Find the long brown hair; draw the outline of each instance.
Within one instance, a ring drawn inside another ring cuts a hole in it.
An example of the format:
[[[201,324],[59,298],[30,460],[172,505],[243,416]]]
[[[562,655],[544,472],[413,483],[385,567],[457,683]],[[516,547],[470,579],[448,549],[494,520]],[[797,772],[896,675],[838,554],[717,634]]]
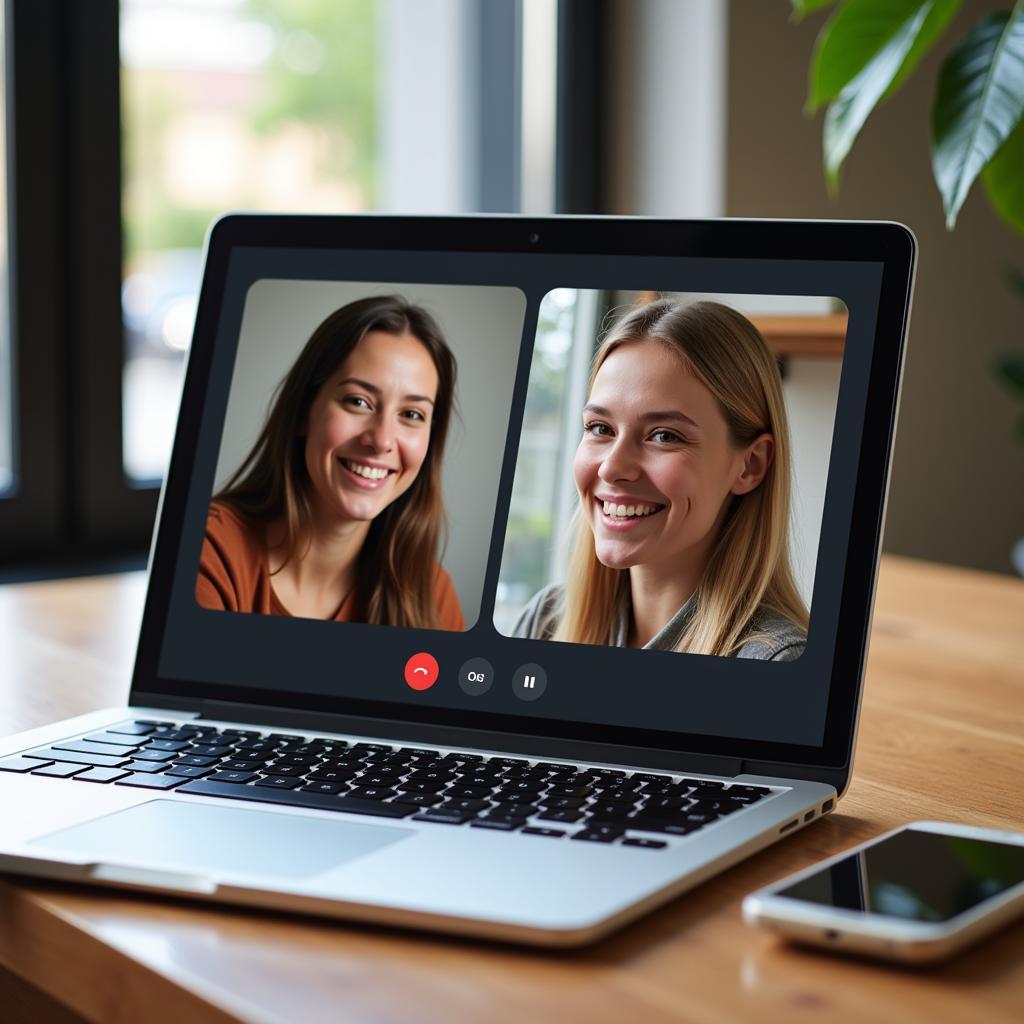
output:
[[[748,494],[733,496],[696,594],[697,611],[676,649],[689,653],[732,655],[743,643],[757,636],[757,613],[774,612],[806,630],[809,616],[791,575],[788,537],[791,481],[790,442],[778,366],[759,331],[746,317],[726,305],[705,301],[688,304],[661,299],[633,309],[614,325],[595,354],[587,393],[592,389],[598,371],[611,352],[625,343],[650,339],[659,341],[680,357],[685,367],[711,391],[727,423],[730,441],[735,448],[744,448],[765,432],[774,438],[774,455],[763,481]],[[628,584],[628,570],[609,569],[597,560],[592,529],[578,507],[575,516],[575,540],[555,639],[592,644],[607,644],[616,605]]]
[[[395,294],[362,298],[339,308],[319,324],[275,392],[268,418],[250,453],[214,499],[226,503],[251,520],[264,523],[283,519],[285,562],[294,557],[312,514],[311,485],[305,463],[303,425],[319,390],[369,332],[379,331],[394,335],[411,334],[427,348],[439,376],[430,430],[430,443],[420,471],[410,488],[373,520],[357,561],[355,583],[358,622],[437,629],[439,624],[434,599],[436,564],[445,526],[442,487],[443,454],[455,399],[457,365],[436,321],[427,311]]]

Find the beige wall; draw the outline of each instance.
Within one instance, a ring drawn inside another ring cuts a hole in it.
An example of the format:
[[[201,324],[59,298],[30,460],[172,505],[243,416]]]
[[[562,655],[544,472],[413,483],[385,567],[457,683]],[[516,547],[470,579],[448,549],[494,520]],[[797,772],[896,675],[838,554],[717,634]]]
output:
[[[907,86],[872,117],[847,161],[839,201],[828,200],[821,171],[821,115],[811,120],[802,114],[810,52],[823,16],[792,24],[786,0],[729,0],[725,212],[733,216],[899,219],[911,227],[919,240],[919,264],[887,518],[885,548],[892,552],[1008,573],[1011,546],[1024,532],[1024,446],[1012,437],[1018,407],[991,372],[994,355],[1024,345],[1024,304],[1004,286],[1004,270],[1011,264],[1024,270],[1024,241],[996,219],[979,187],[969,197],[954,233],[946,233],[940,199],[930,174],[929,119],[933,83],[950,40],[925,60]],[[953,24],[950,39],[956,39],[992,5],[971,2]]]

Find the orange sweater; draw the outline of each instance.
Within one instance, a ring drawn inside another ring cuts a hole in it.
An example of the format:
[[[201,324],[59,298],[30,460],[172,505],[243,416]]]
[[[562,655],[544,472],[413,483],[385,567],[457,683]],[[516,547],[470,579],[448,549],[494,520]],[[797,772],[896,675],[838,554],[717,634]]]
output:
[[[292,615],[276,596],[272,586],[262,525],[253,523],[224,503],[215,502],[210,505],[196,586],[196,600],[203,608],[288,616]],[[441,629],[463,631],[465,624],[458,598],[448,573],[440,566],[436,565],[434,594]],[[333,617],[334,621],[352,621],[357,604],[355,593],[351,591]]]

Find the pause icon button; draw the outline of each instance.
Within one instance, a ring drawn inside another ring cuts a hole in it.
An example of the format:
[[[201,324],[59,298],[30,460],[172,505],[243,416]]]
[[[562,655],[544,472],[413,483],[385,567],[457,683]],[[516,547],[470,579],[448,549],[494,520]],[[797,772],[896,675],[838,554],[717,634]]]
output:
[[[520,699],[524,701],[534,701],[541,697],[545,691],[547,684],[546,673],[542,667],[532,662],[517,669],[513,677],[513,692]]]

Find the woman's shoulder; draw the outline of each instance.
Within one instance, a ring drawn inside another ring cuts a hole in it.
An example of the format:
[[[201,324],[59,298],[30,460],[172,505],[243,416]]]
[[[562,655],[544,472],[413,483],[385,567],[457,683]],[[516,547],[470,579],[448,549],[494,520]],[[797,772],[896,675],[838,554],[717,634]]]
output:
[[[747,638],[736,652],[735,657],[746,659],[775,661],[779,662],[794,661],[802,655],[806,646],[807,637],[806,630],[788,618],[772,610],[764,609],[757,613],[752,623]]]
[[[215,500],[209,507],[197,582],[197,599],[202,606],[210,608],[224,608],[237,611],[253,611],[258,603],[257,594],[262,567],[265,559],[260,526],[227,503]]]
[[[556,583],[545,587],[534,595],[520,613],[512,631],[512,636],[533,639],[550,639],[557,628],[562,609],[565,588],[563,584]]]

